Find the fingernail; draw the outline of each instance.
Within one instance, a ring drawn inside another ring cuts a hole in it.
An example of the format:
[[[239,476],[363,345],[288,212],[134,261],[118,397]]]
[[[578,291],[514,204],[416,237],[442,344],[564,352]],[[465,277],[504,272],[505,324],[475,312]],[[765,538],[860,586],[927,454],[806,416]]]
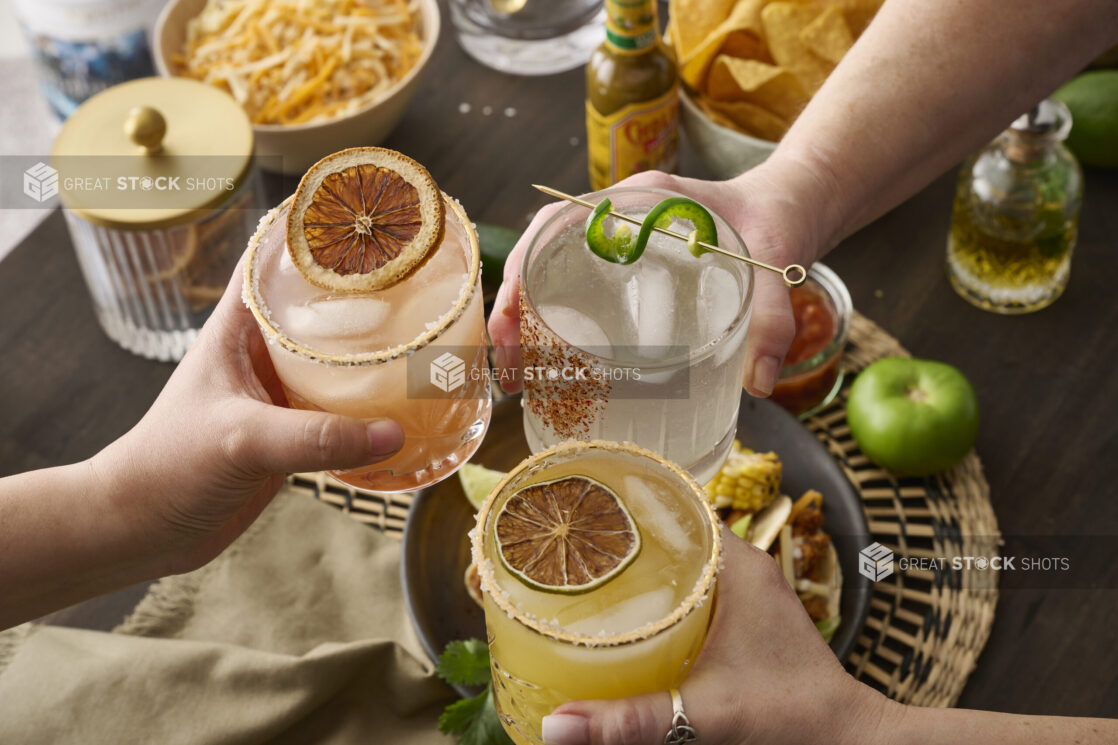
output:
[[[367,431],[370,448],[370,454],[375,457],[384,457],[395,453],[402,447],[404,439],[403,431],[398,423],[390,419],[380,419],[367,422]]]
[[[541,736],[546,745],[589,745],[589,723],[587,719],[581,716],[568,714],[552,714],[541,718]]]
[[[781,361],[772,355],[759,358],[754,365],[752,379],[752,388],[754,393],[761,396],[767,396],[771,394],[776,383],[780,369]]]

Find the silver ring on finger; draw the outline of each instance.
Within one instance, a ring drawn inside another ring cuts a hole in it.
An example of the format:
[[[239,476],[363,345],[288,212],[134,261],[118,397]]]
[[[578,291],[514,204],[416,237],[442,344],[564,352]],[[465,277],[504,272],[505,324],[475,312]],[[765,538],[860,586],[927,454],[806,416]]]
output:
[[[678,689],[672,688],[669,692],[671,696],[673,711],[671,726],[664,740],[665,745],[682,745],[699,741],[699,736],[684,712],[682,697]]]

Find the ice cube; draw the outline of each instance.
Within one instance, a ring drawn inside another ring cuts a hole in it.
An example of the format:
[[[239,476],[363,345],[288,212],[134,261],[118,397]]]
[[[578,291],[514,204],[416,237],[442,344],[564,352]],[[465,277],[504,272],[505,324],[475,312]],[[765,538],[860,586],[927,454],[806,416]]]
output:
[[[279,252],[279,258],[277,272],[282,275],[291,274],[297,274],[301,277],[291,258],[290,253],[285,250]]]
[[[456,274],[439,278],[429,278],[425,285],[403,288],[410,293],[399,306],[393,318],[393,328],[390,344],[404,344],[434,328],[443,316],[450,313],[456,302],[466,279],[466,275]]]
[[[540,305],[537,310],[544,322],[566,342],[597,355],[607,357],[612,357],[612,346],[608,337],[603,329],[594,319],[578,310],[567,306],[549,305]]]
[[[625,332],[624,343],[630,345],[637,345],[639,336],[640,292],[640,280],[637,274],[636,267],[628,267],[628,275],[624,278],[621,291],[617,294],[624,311],[623,316],[625,320]]]
[[[719,339],[723,339],[715,351],[714,363],[719,366],[726,364],[733,356],[740,353],[746,329],[740,328],[729,338],[725,338],[728,330],[742,310],[743,294],[741,278],[730,268],[715,265],[706,268],[700,280],[699,292],[696,298],[696,316],[699,320],[698,333],[703,344]]]
[[[691,254],[686,241],[675,238],[653,233],[648,248],[654,251],[657,257],[665,263],[671,264],[683,272],[690,274],[695,271],[695,257]],[[669,229],[681,235],[687,236],[694,228],[690,222],[675,220]]]
[[[444,314],[450,311],[457,301],[468,278],[468,274],[462,273],[455,273],[449,276],[433,282],[423,292],[424,304],[436,310],[434,321]]]
[[[281,307],[278,312],[279,316],[279,323],[284,332],[289,336],[298,339],[305,339],[316,330],[317,315],[312,306],[292,306]]]
[[[660,587],[611,604],[601,612],[575,622],[568,624],[567,628],[576,633],[595,635],[600,633],[613,634],[629,632],[656,621],[670,614],[675,607],[676,591],[670,587]]]
[[[676,310],[675,290],[677,281],[668,267],[659,262],[647,261],[638,263],[637,285],[639,293],[637,312],[637,341],[641,355],[653,358],[662,358],[667,352],[663,347],[671,346],[675,340]]]
[[[625,494],[628,500],[641,505],[640,529],[643,535],[650,535],[669,547],[669,551],[681,559],[694,548],[692,542],[682,525],[686,518],[677,510],[672,510],[653,490],[641,475],[629,474],[624,479]]]
[[[704,267],[699,278],[699,286],[696,298],[696,316],[698,321],[699,337],[695,342],[705,344],[723,335],[741,310],[741,293],[737,277],[728,269],[713,263]]]
[[[373,365],[350,367],[332,367],[322,366],[322,371],[315,381],[313,400],[324,409],[359,416],[383,415],[387,403],[404,401],[407,397],[406,376],[390,366]]]
[[[391,310],[389,304],[376,297],[339,296],[321,295],[300,306],[290,306],[285,313],[284,326],[287,333],[297,339],[349,339],[372,336],[388,318]]]

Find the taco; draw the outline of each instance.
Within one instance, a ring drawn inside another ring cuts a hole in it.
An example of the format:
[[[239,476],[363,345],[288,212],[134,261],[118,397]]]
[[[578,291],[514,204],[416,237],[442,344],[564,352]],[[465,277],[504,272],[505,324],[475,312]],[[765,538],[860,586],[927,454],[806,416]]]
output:
[[[824,529],[821,493],[810,489],[794,503],[786,495],[780,495],[759,511],[752,513],[741,510],[723,510],[723,518],[732,528],[733,532],[773,556],[800,599],[806,611],[826,640],[830,641],[841,623],[840,606],[842,587],[842,573],[832,541]]]

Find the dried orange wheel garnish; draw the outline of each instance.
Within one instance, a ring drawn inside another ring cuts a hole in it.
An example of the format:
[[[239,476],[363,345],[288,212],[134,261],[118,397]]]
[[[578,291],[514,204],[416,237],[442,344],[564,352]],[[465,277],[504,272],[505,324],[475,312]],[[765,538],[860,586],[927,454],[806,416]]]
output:
[[[303,277],[313,284],[326,289],[346,291],[373,291],[393,285],[419,266],[438,245],[443,233],[445,209],[440,189],[423,166],[396,151],[374,147],[351,148],[323,158],[305,173],[295,194],[287,223],[287,243],[291,258]]]
[[[495,519],[495,536],[502,564],[521,581],[541,591],[563,593],[581,593],[603,585],[620,574],[640,552],[641,538],[632,517],[616,493],[601,483],[584,476],[569,476],[559,479],[526,486],[511,496],[502,506]]]

